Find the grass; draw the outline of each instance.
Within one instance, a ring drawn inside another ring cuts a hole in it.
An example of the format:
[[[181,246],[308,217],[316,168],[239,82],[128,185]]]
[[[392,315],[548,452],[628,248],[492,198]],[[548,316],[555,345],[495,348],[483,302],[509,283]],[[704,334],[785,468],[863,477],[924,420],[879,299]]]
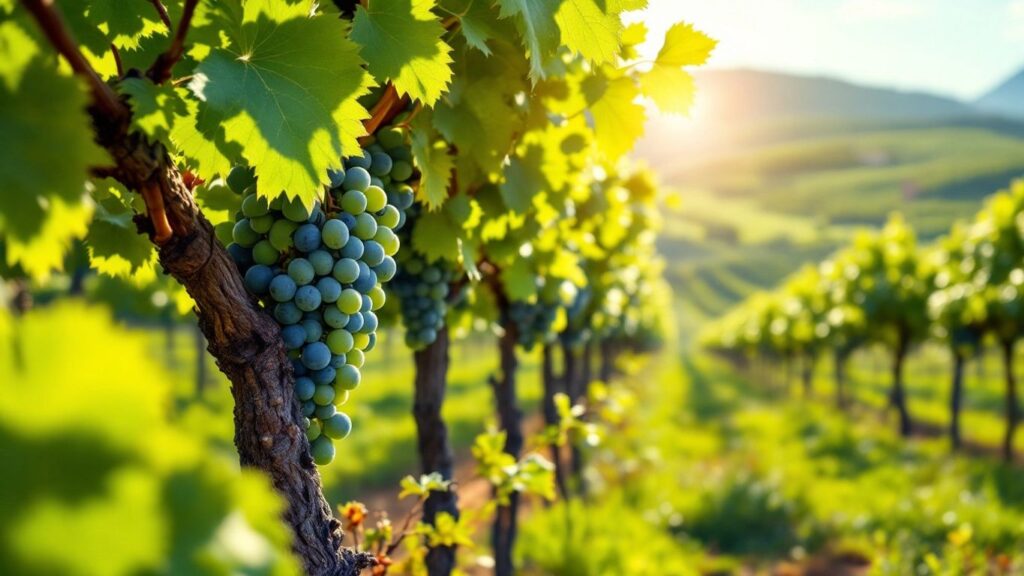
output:
[[[1017,481],[1021,468],[1005,466],[993,458],[952,456],[941,439],[902,440],[867,411],[851,419],[836,412],[826,400],[804,401],[758,384],[722,362],[698,353],[663,357],[651,373],[642,374],[625,384],[639,396],[632,429],[618,432],[604,449],[613,456],[594,455],[609,476],[620,481],[606,485],[585,516],[571,504],[540,511],[526,524],[520,551],[527,567],[537,574],[613,574],[617,573],[704,574],[772,573],[784,564],[810,565],[810,560],[833,563],[852,558],[870,564],[868,574],[982,574],[981,565],[1004,563],[1007,574],[1024,574],[1024,488]],[[921,363],[914,368],[917,381],[932,377]],[[911,388],[916,401],[930,402],[921,387]],[[971,410],[986,411],[980,393]],[[635,562],[622,573],[622,555]]]

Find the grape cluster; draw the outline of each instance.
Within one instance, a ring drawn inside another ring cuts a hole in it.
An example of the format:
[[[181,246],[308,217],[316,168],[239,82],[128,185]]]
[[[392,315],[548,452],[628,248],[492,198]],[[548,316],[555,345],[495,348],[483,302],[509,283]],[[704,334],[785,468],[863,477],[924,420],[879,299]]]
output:
[[[534,302],[517,301],[510,304],[508,314],[508,318],[515,326],[517,330],[517,343],[525,349],[530,351],[536,343],[549,343],[554,342],[557,336],[553,329],[553,325],[557,317],[560,306],[558,302],[546,302],[541,300]]]
[[[420,350],[432,344],[436,339],[439,331],[444,327],[448,308],[447,300],[454,273],[453,266],[442,259],[430,264],[419,256],[413,254],[400,262],[400,270],[394,281],[389,287],[399,299],[403,323],[406,331],[405,342],[408,347],[414,350]]]
[[[346,159],[343,168],[329,173],[331,187],[325,203],[316,202],[310,211],[299,199],[286,200],[281,196],[270,201],[256,194],[257,181],[249,169],[236,166],[227,177],[228,186],[244,196],[233,226],[229,251],[242,271],[247,289],[258,296],[280,325],[282,337],[291,357],[296,378],[294,391],[301,403],[314,461],[321,466],[334,460],[333,440],[343,439],[351,432],[351,418],[336,408],[346,403],[350,392],[360,385],[364,354],[376,346],[377,312],[387,300],[382,285],[394,277],[400,241],[395,231],[405,223],[404,209],[413,203],[413,189],[405,183],[413,176],[413,163],[402,131],[385,128],[360,156]]]

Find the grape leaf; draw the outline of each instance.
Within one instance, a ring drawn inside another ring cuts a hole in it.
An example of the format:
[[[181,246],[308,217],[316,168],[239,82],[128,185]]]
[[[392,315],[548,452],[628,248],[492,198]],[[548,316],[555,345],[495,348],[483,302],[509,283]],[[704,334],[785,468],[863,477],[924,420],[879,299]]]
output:
[[[597,144],[610,160],[616,160],[633,148],[635,142],[643,133],[646,117],[644,107],[635,101],[640,92],[630,77],[610,79],[600,76],[587,78],[582,88],[589,104],[589,113],[593,121]]]
[[[90,265],[99,272],[109,276],[129,279],[139,285],[153,281],[156,277],[156,253],[151,242],[144,235],[139,234],[132,220],[133,212],[116,198],[112,197],[98,203],[86,240],[89,251]]]
[[[178,152],[187,159],[186,164],[193,169],[194,173],[205,179],[211,179],[220,174],[226,175],[234,163],[239,162],[241,155],[240,145],[227,142],[223,127],[217,122],[214,114],[201,114],[199,102],[189,98],[185,103],[185,114],[175,116],[170,135],[171,140]]]
[[[519,214],[524,214],[530,209],[533,196],[549,191],[550,185],[545,176],[541,166],[544,158],[541,147],[537,145],[528,145],[524,153],[515,155],[510,158],[505,170],[505,177],[499,188],[505,204],[512,211]]]
[[[640,86],[644,95],[652,100],[661,112],[670,113],[686,114],[691,109],[696,91],[693,78],[688,72],[679,67],[654,64],[651,69],[640,76]]]
[[[619,15],[622,5],[604,0],[498,0],[501,18],[515,17],[517,26],[530,54],[531,66],[531,77],[536,80],[546,76],[546,66],[563,44],[570,50],[597,64],[614,61],[619,51],[619,37],[622,27]]]
[[[452,221],[445,210],[421,213],[412,234],[412,246],[415,251],[422,254],[430,263],[439,259],[451,261],[458,261],[460,251],[459,240],[463,233],[461,227],[456,223]]]
[[[664,43],[651,69],[640,76],[640,84],[643,94],[652,99],[662,112],[686,114],[691,107],[694,99],[695,89],[692,76],[683,67],[704,64],[717,42],[685,23],[679,23],[672,26],[666,34]]]
[[[686,23],[676,23],[666,33],[663,45],[655,61],[658,65],[681,67],[702,65],[706,62],[718,42],[696,29],[691,25]]]
[[[555,15],[561,34],[561,42],[572,51],[597,64],[614,61],[619,51],[619,37],[622,27],[619,15],[606,6],[604,0],[564,0]]]
[[[259,179],[259,194],[272,198],[283,192],[310,205],[327,182],[327,169],[341,167],[340,156],[357,154],[360,150],[357,139],[365,133],[361,121],[369,115],[357,99],[368,92],[373,80],[363,68],[357,46],[346,39],[346,23],[325,15],[309,16],[307,4],[290,5],[272,0],[250,0],[241,7],[221,4],[211,16],[211,26],[219,26],[229,45],[214,49],[199,64],[189,87],[203,103],[196,118],[223,126],[225,141],[239,145],[242,155],[255,169]],[[221,159],[211,155],[197,159],[195,149],[188,154],[201,164],[217,164]]]
[[[446,31],[431,10],[434,5],[434,0],[394,0],[387,2],[372,2],[366,6],[360,5],[354,18],[350,38],[361,46],[360,53],[366,61],[370,71],[381,84],[390,79],[400,94],[408,94],[413,100],[421,100],[426,106],[432,106],[447,87],[452,77],[450,47],[441,39]]]
[[[6,247],[7,265],[12,266],[18,264],[32,278],[38,280],[47,280],[54,270],[62,270],[65,256],[72,246],[72,242],[85,236],[92,211],[92,204],[82,198],[72,201],[66,201],[58,197],[53,197],[48,199],[46,208],[41,221],[37,222],[36,234],[29,237],[6,236]]]
[[[169,32],[168,28],[161,20],[154,6],[141,6],[139,0],[91,0],[81,5],[88,6],[88,20],[94,23],[103,25],[109,42],[120,48],[137,48],[141,39],[159,33],[164,36]],[[165,8],[169,8],[172,12],[181,12],[175,9],[180,2],[165,2]]]
[[[524,258],[517,258],[501,270],[501,280],[508,298],[514,301],[522,301],[527,300],[535,296],[537,291],[536,280],[536,275],[529,261]]]
[[[170,135],[176,118],[188,115],[185,100],[186,92],[168,83],[157,85],[143,78],[126,78],[119,86],[120,91],[130,96],[129,103],[132,109],[132,127],[161,142],[173,149]]]
[[[492,54],[487,42],[499,34],[494,22],[498,16],[489,0],[442,0],[441,5],[444,10],[458,16],[463,37],[468,45],[487,55]]]
[[[561,37],[554,15],[561,0],[498,0],[499,18],[513,18],[530,55],[530,76],[536,79],[545,77],[545,64],[558,49]]]
[[[462,47],[457,54],[459,75],[448,93],[436,106],[432,117],[435,127],[450,142],[459,143],[460,153],[456,159],[460,181],[471,179],[479,172],[487,174],[498,171],[512,144],[514,136],[521,131],[524,118],[522,111],[515,103],[515,95],[529,91],[526,62],[519,47],[496,40],[492,43],[493,55],[488,57],[477,51]]]
[[[421,118],[416,121],[414,128],[411,132],[411,149],[417,165],[421,173],[421,177],[417,192],[418,198],[427,205],[428,209],[432,210],[441,205],[448,196],[451,174],[454,167],[454,160],[449,152],[447,143],[435,137],[436,133],[426,120]]]
[[[82,204],[84,187],[89,167],[104,163],[108,155],[93,142],[91,122],[85,110],[87,96],[77,79],[60,75],[37,56],[26,62],[10,56],[8,51],[33,50],[33,44],[28,37],[11,31],[12,22],[1,23],[0,62],[4,62],[0,94],[0,185],[4,198],[0,205],[0,227],[8,241],[7,260],[12,264],[19,262],[34,277],[46,277],[52,269],[61,269],[63,255],[73,238],[82,237],[91,208]]]

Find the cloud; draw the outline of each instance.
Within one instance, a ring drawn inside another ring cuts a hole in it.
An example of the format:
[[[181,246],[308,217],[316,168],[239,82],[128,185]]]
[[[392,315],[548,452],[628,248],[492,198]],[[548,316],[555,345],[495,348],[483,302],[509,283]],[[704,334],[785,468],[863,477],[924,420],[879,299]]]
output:
[[[900,20],[914,17],[920,15],[924,9],[923,4],[916,0],[845,0],[839,7],[839,16],[845,19],[862,21],[893,20]]]

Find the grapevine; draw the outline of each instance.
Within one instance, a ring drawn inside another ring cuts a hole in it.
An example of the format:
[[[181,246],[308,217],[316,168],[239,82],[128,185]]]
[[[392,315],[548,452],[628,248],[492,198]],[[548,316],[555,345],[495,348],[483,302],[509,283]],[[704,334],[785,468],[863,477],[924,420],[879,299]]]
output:
[[[327,465],[335,458],[334,441],[346,438],[352,430],[352,419],[337,409],[361,383],[365,355],[377,345],[378,312],[387,298],[382,286],[394,277],[398,268],[394,259],[401,243],[395,230],[401,228],[414,191],[407,184],[416,174],[402,130],[387,128],[361,154],[345,159],[343,168],[329,172],[331,184],[323,203],[316,201],[310,209],[296,198],[289,200],[282,195],[269,200],[257,194],[258,181],[248,168],[237,166],[227,175],[227,184],[244,198],[231,230],[232,243],[227,246],[244,277],[246,288],[258,297],[277,322],[295,373],[294,394],[302,404],[303,423],[315,463]]]

